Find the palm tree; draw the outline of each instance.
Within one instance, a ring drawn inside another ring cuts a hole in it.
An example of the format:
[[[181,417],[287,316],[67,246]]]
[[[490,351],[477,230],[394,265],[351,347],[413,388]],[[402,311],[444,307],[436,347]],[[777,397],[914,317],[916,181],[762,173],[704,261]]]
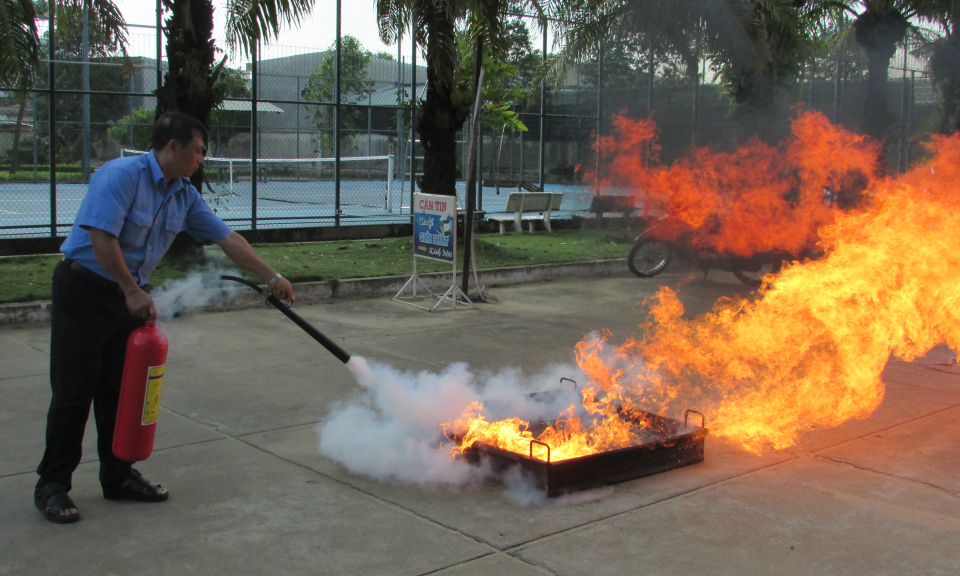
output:
[[[945,134],[960,131],[960,0],[930,0],[917,5],[919,15],[936,24],[943,30],[943,36],[934,42],[929,65],[931,76],[940,93],[942,109],[940,131]]]
[[[53,2],[44,3],[31,0],[0,0],[0,86],[13,87],[19,100],[19,109],[12,146],[11,174],[19,170],[19,151],[22,124],[24,118],[27,92],[33,84],[34,77],[40,64],[39,55],[40,40],[36,22],[37,14],[49,14],[49,7]],[[61,0],[55,3],[56,8],[55,17],[57,21],[66,22],[67,27],[77,24],[76,20],[86,7],[91,22],[103,29],[105,35],[126,55],[125,22],[117,7],[109,0]],[[48,42],[54,42],[53,38],[48,38]]]
[[[19,102],[19,110],[14,137],[10,173],[15,174],[19,168],[19,148],[21,133],[21,125],[24,119],[27,91],[32,86],[34,73],[39,64],[38,48],[39,44],[38,33],[35,20],[37,12],[32,0],[0,0],[0,66],[0,85],[14,88]]]
[[[795,83],[798,77],[810,43],[805,25],[820,8],[812,6],[805,10],[806,0],[772,0],[752,2],[753,17],[764,52],[767,56],[758,67],[755,62],[732,59],[722,67],[722,76],[735,104],[734,111],[738,118],[743,138],[758,136],[772,142],[784,136],[787,127],[778,113],[777,98],[781,91]]]
[[[730,95],[743,139],[758,135],[775,140],[786,127],[774,122],[778,92],[796,78],[805,43],[800,9],[804,3],[797,0],[562,0],[560,14],[560,30],[563,47],[541,72],[556,83],[564,76],[570,63],[588,58],[605,43],[620,42],[641,38],[651,51],[682,62],[691,81],[697,78],[702,58],[707,54],[715,64],[720,64],[720,76]]]
[[[213,0],[162,0],[170,14],[164,24],[164,32],[167,38],[168,71],[164,76],[163,86],[157,89],[156,118],[167,111],[178,111],[191,115],[206,125],[210,123],[212,113],[224,100],[224,86],[219,81],[226,57],[216,64],[217,48],[213,40]],[[227,42],[230,49],[238,49],[245,55],[255,55],[259,43],[278,36],[281,26],[288,24],[296,24],[313,8],[314,0],[229,0],[227,7]],[[191,179],[196,188],[201,189],[203,177],[202,168]]]
[[[615,41],[633,35],[640,35],[663,52],[675,55],[683,61],[689,76],[693,78],[697,73],[702,53],[708,50],[743,69],[748,69],[755,73],[763,67],[768,55],[754,9],[749,3],[738,0],[561,0],[558,10],[560,41],[564,47],[548,61],[548,66],[541,71],[543,76],[557,80],[563,77],[569,64],[590,57],[603,42]],[[776,6],[781,0],[769,0],[770,4]]]
[[[916,8],[923,1],[907,0],[860,0],[845,7],[856,16],[852,26],[856,42],[865,52],[867,59],[867,75],[864,100],[862,132],[882,141],[888,134],[892,120],[887,94],[888,71],[890,60],[896,52],[897,45],[902,42],[911,26],[910,19],[918,15]],[[855,8],[859,8],[863,11],[858,14]]]
[[[26,92],[32,84],[34,73],[39,64],[39,38],[36,20],[37,10],[32,0],[0,0],[0,85],[18,90],[21,100],[25,99]]]
[[[415,42],[426,47],[427,80],[425,97],[418,110],[415,124],[424,152],[422,188],[424,193],[456,195],[456,133],[461,129],[471,110],[473,103],[473,90],[468,77],[457,74],[461,57],[457,36],[458,27],[467,28],[478,41],[476,54],[481,54],[484,38],[490,42],[493,54],[502,49],[498,41],[504,37],[504,27],[511,9],[531,7],[542,23],[545,17],[544,5],[541,0],[525,0],[511,2],[507,0],[377,0],[377,10],[381,37],[388,44],[399,41],[403,30],[411,25]]]

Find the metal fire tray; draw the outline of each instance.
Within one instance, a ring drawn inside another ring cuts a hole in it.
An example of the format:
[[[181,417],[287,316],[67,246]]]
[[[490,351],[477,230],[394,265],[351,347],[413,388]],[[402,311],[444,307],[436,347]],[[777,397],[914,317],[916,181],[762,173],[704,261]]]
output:
[[[501,470],[513,466],[519,466],[531,476],[538,488],[544,489],[550,498],[570,492],[625,481],[698,463],[704,461],[704,444],[708,431],[703,414],[694,410],[686,410],[681,421],[638,410],[620,412],[620,417],[635,423],[648,440],[641,444],[580,457],[551,462],[549,445],[531,439],[529,454],[520,454],[478,442],[464,453],[468,461],[477,462],[482,459],[490,460],[495,469]],[[532,457],[534,444],[547,448],[547,461]],[[688,426],[689,414],[697,414],[701,419],[700,427]]]

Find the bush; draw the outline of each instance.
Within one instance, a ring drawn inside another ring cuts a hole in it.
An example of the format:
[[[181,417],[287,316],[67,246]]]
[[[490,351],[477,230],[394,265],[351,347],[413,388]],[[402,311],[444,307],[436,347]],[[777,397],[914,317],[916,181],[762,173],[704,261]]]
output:
[[[149,149],[154,122],[155,108],[141,107],[133,110],[133,146],[135,150],[145,151]],[[109,126],[107,130],[108,136],[122,148],[128,149],[131,145],[130,138],[130,115],[117,120],[108,122]]]
[[[32,134],[22,134],[19,146],[19,152],[18,154],[21,170],[28,167],[32,171],[34,161],[33,152],[33,138]],[[37,144],[37,162],[44,165],[49,163],[49,141],[39,137]],[[9,170],[9,166],[13,161],[14,151],[12,147],[6,151],[4,160],[7,165],[6,169]]]

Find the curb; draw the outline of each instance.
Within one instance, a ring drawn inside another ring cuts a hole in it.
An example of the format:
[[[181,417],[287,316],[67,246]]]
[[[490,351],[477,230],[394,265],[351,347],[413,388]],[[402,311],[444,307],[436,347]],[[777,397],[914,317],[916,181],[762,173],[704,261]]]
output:
[[[546,281],[570,277],[589,277],[623,275],[628,275],[624,259],[545,264],[487,269],[480,271],[482,283],[488,288]],[[297,302],[307,304],[340,299],[353,299],[374,298],[396,294],[408,280],[410,276],[387,276],[379,277],[296,283]],[[51,301],[36,301],[32,302],[0,305],[0,327],[39,324],[51,321]],[[264,307],[263,297],[252,290],[236,290],[229,296],[212,297],[209,303],[191,312],[225,311]],[[419,277],[433,290],[443,292],[449,285],[451,273],[425,273]],[[462,276],[458,274],[458,285]]]

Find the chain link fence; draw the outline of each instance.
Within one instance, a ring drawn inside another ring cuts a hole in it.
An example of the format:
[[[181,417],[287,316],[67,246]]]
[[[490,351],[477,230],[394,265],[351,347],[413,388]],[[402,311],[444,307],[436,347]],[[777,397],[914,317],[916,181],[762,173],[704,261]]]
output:
[[[343,36],[343,57],[338,71],[330,46],[270,46],[269,55],[225,73],[227,99],[211,123],[204,195],[211,206],[236,229],[356,225],[410,222],[411,197],[422,169],[422,153],[411,129],[410,96],[423,97],[427,74],[422,53],[415,53],[407,34],[394,53],[369,53]],[[34,87],[22,101],[12,92],[0,92],[0,238],[64,236],[69,230],[92,173],[109,160],[147,151],[156,103],[153,94],[165,72],[162,35],[156,24],[128,25],[129,54],[141,54],[127,59],[84,44],[79,52],[63,44],[40,23],[40,29],[55,40],[52,52],[47,45]],[[613,113],[656,119],[664,162],[686,155],[692,146],[730,146],[738,130],[727,94],[709,78],[707,62],[696,79],[671,73],[663,61],[640,63],[624,72],[597,55],[571,67],[558,90],[532,88],[530,98],[513,106],[526,132],[484,127],[479,138],[479,210],[502,211],[511,190],[547,190],[566,194],[559,215],[589,208],[594,189],[583,181],[584,167],[596,162],[593,145],[597,136],[610,133]],[[889,97],[897,122],[886,145],[892,169],[905,169],[918,153],[918,137],[935,130],[937,95],[912,47],[904,45],[891,61]],[[811,65],[783,103],[785,124],[799,105],[825,112],[834,122],[858,130],[865,86],[863,62],[849,51],[840,59],[829,55]],[[534,20],[523,20],[529,30],[534,64],[551,52],[550,29],[540,30]],[[467,137],[458,135],[459,203],[464,202]],[[533,72],[522,69],[514,81],[530,87]],[[339,104],[334,91],[338,72],[341,91]]]

